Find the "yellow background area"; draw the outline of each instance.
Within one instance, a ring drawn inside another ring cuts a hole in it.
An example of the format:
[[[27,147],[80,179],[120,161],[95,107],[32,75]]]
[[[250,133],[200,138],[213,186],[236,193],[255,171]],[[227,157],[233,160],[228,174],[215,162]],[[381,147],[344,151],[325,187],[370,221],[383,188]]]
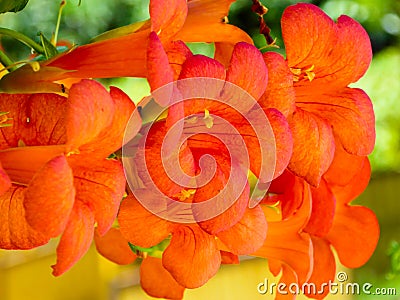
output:
[[[0,251],[0,300],[20,300],[25,299],[36,300],[131,300],[152,299],[143,292],[139,284],[139,271],[137,263],[126,266],[118,266],[108,261],[99,255],[93,246],[89,251],[70,271],[57,278],[52,276],[50,266],[55,263],[55,254],[56,240],[50,244],[31,251]],[[257,285],[268,277],[268,283],[278,282],[268,271],[267,261],[263,259],[244,259],[240,265],[223,265],[217,275],[202,287],[194,290],[186,290],[184,300],[209,299],[213,300],[274,299],[269,291],[264,295],[257,293]],[[326,299],[350,299],[343,295],[335,295]],[[296,299],[306,299],[304,296]]]

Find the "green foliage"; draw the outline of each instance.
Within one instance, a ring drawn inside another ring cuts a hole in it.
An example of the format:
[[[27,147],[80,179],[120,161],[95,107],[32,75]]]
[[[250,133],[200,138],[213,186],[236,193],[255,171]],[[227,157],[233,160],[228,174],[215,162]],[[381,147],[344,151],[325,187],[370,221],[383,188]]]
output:
[[[42,45],[45,58],[48,59],[58,54],[58,51],[56,47],[40,32],[38,35],[39,35],[40,39]]]
[[[388,255],[390,258],[390,262],[391,270],[386,276],[386,278],[390,280],[400,274],[400,246],[399,242],[395,241],[392,241],[388,250]]]
[[[20,11],[25,8],[29,0],[1,0],[0,3],[0,13],[12,12],[16,12]]]
[[[158,244],[154,246],[149,248],[145,248],[138,246],[132,244],[128,242],[129,245],[131,249],[134,253],[140,257],[144,258],[148,255],[154,257],[161,258],[163,252],[167,247],[170,243],[170,238],[167,238]]]
[[[375,56],[369,69],[363,78],[353,86],[362,88],[370,97],[373,102],[376,120],[376,145],[374,151],[371,156],[372,167],[375,172],[400,172],[400,125],[399,121],[400,109],[398,102],[400,98],[400,87],[398,83],[400,76],[400,69],[396,66],[400,66],[400,49],[397,47],[389,47],[379,53]]]

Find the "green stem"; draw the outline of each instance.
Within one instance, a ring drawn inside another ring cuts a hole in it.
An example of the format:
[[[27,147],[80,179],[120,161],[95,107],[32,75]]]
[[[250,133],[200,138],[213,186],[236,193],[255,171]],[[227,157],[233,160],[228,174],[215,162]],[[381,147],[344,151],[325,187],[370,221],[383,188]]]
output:
[[[25,44],[30,47],[34,49],[37,53],[42,54],[44,54],[44,48],[40,45],[28,37],[16,31],[9,29],[0,27],[0,35],[6,35],[14,38]]]
[[[17,68],[15,67],[11,67],[14,63],[4,52],[0,50],[0,61],[5,67],[9,67],[9,70],[13,71]]]
[[[51,42],[55,47],[57,44],[58,35],[61,19],[62,11],[64,7],[66,4],[66,0],[63,0],[60,5],[58,15],[56,26],[55,32],[53,38],[52,37]]]

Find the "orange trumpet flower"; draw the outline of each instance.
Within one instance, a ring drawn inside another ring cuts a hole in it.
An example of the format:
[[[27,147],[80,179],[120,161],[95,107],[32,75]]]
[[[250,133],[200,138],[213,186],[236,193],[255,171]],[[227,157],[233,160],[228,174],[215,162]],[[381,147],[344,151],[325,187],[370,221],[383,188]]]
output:
[[[97,81],[83,80],[71,87],[68,98],[54,94],[0,94],[0,109],[8,112],[13,121],[10,127],[1,128],[0,149],[0,161],[12,184],[0,197],[1,208],[0,227],[0,247],[4,249],[29,249],[47,243],[49,239],[61,235],[61,239],[57,249],[57,262],[53,274],[60,275],[70,268],[88,249],[92,241],[95,221],[97,222],[99,234],[104,234],[109,230],[116,216],[125,188],[125,178],[121,163],[113,159],[108,159],[109,155],[121,147],[124,130],[128,120],[135,107],[130,98],[117,88],[112,88],[108,93]],[[138,118],[137,129],[142,125]]]

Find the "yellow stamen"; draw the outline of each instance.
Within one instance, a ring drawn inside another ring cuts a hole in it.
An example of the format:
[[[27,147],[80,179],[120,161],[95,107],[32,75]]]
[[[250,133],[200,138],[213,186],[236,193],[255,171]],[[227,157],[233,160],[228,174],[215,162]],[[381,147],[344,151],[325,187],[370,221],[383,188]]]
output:
[[[28,62],[28,63],[31,67],[34,72],[36,72],[40,70],[40,63],[37,61],[30,61],[32,62]]]
[[[190,189],[186,190],[185,189],[181,190],[181,192],[173,196],[179,199],[177,200],[183,201],[188,199],[197,192],[196,191],[195,189]]]
[[[316,75],[314,72],[315,65],[311,65],[310,67],[305,69],[297,68],[290,68],[290,69],[293,74],[293,81],[296,82],[297,82],[303,79],[307,79],[311,82],[315,77]]]
[[[214,119],[210,114],[208,110],[209,109],[205,109],[205,114],[203,119],[207,128],[209,129],[212,128],[213,124],[213,121]]]

